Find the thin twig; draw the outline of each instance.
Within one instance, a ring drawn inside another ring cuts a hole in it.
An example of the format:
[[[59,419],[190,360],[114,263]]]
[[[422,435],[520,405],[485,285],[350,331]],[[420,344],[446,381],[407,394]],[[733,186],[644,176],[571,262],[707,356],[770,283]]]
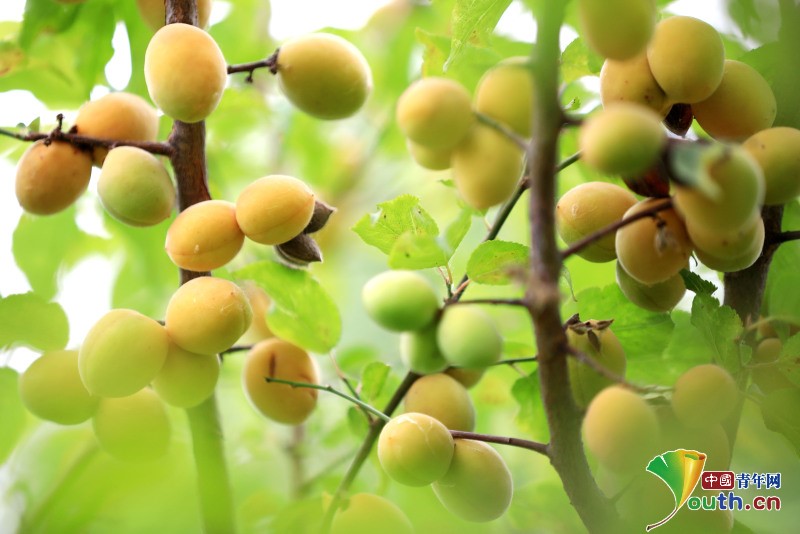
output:
[[[10,137],[21,141],[32,142],[43,140],[66,142],[75,145],[91,147],[105,147],[110,149],[121,146],[129,146],[139,148],[153,154],[168,156],[172,155],[174,151],[173,147],[169,143],[157,142],[131,141],[127,140],[107,139],[84,136],[73,133],[63,132],[58,128],[48,133],[40,132],[31,132],[25,133],[15,132],[4,129],[0,129],[0,135]]]
[[[252,83],[254,71],[261,68],[267,68],[271,74],[275,75],[278,71],[278,58],[279,48],[272,55],[265,59],[253,62],[234,65],[229,65],[227,68],[227,74],[232,74],[245,72],[249,75],[244,79],[248,83]]]
[[[501,360],[489,365],[490,366],[511,365],[515,365],[521,363],[527,363],[538,362],[538,356],[534,356],[530,357],[524,357],[508,359]]]
[[[230,353],[248,351],[252,349],[254,345],[235,345],[225,350],[220,353],[220,355]]]
[[[591,244],[610,234],[614,233],[621,228],[633,223],[643,218],[655,216],[658,212],[663,211],[672,207],[672,199],[664,199],[663,201],[656,203],[649,208],[633,215],[610,224],[588,235],[582,239],[575,242],[561,253],[562,260],[570,256],[579,252]]]
[[[534,451],[544,455],[548,457],[548,445],[543,443],[518,438],[492,435],[483,434],[456,430],[449,430],[454,439],[466,439],[506,445],[522,448]]]
[[[568,354],[577,360],[590,368],[602,376],[627,388],[641,393],[645,393],[669,391],[671,388],[660,386],[642,386],[629,382],[622,376],[609,369],[593,358],[583,352],[572,346],[568,346]]]
[[[338,390],[329,385],[323,385],[292,381],[268,377],[264,377],[266,383],[275,383],[288,385],[294,388],[305,388],[326,391],[349,401],[353,403],[384,421],[388,422],[391,418],[376,408],[352,396]]]
[[[501,305],[514,306],[525,306],[526,304],[523,299],[515,298],[506,298],[508,299],[500,298],[495,299],[489,298],[483,298],[479,299],[474,299],[451,301],[445,304],[450,306],[454,305],[473,304]]]
[[[773,236],[773,242],[778,243],[778,244],[787,242],[795,240],[800,240],[800,229],[795,231],[786,231],[778,233]]]
[[[522,151],[527,150],[528,140],[516,133],[515,131],[504,124],[497,121],[490,117],[479,112],[474,112],[475,115],[478,121],[494,129],[506,137],[517,145]]]

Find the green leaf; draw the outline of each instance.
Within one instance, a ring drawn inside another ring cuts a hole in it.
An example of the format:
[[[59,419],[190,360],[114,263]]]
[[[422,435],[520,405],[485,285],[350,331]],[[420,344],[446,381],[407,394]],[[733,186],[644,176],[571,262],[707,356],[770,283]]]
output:
[[[428,235],[416,235],[407,231],[396,240],[389,255],[388,264],[392,269],[423,269],[448,265],[448,255],[435,237]]]
[[[517,243],[495,240],[484,242],[474,250],[468,261],[466,271],[471,280],[476,283],[490,285],[504,285],[512,282],[514,272],[527,268],[528,262],[529,250],[527,246]]]
[[[452,256],[470,229],[472,221],[472,216],[474,212],[471,208],[464,207],[457,216],[445,229],[443,236],[448,252],[448,259]]]
[[[452,21],[452,41],[450,54],[445,64],[445,71],[452,64],[457,63],[467,43],[472,42],[482,43],[491,33],[510,4],[512,0],[457,0],[453,10]]]
[[[543,412],[542,403],[539,394],[539,384],[537,371],[534,371],[531,375],[517,379],[512,387],[511,392],[519,407],[519,411],[516,416],[515,420],[520,429],[532,434],[537,434],[539,429],[543,423]]]
[[[66,315],[59,304],[48,302],[40,296],[33,293],[26,293],[6,296],[0,299],[0,349],[20,345],[30,346],[43,351],[63,349],[67,344],[69,336],[69,327]]]
[[[50,0],[26,0],[22,26],[19,39],[20,44],[23,48],[28,49],[36,37],[45,32],[55,34],[63,32],[73,24],[80,11],[74,6],[67,5]]]
[[[377,361],[373,361],[367,365],[362,373],[361,384],[361,396],[367,402],[373,402],[381,393],[385,384],[391,368],[385,363]]]
[[[707,344],[713,351],[716,362],[732,373],[737,373],[741,369],[742,356],[740,352],[740,338],[743,333],[743,326],[741,320],[736,312],[728,306],[723,306],[714,298],[708,295],[699,294],[693,300],[691,313],[692,317],[691,322],[702,334]]]
[[[288,267],[273,261],[262,261],[250,265],[232,273],[235,278],[245,280],[252,280],[264,289],[274,303],[267,317],[270,329],[279,337],[311,351],[319,353],[329,352],[338,342],[341,336],[341,318],[337,305],[321,285],[307,271]]]
[[[588,48],[584,40],[580,37],[573,40],[566,48],[562,54],[561,60],[563,81],[568,84],[582,77],[586,76],[595,75],[599,73],[603,63],[603,58]]]
[[[414,235],[435,237],[439,235],[439,230],[435,220],[419,204],[419,198],[406,194],[378,205],[378,211],[364,216],[356,224],[353,229],[362,239],[366,243],[379,249],[387,255],[391,253],[396,241],[404,234],[408,232]]]
[[[17,372],[7,367],[0,367],[0,414],[2,414],[2,431],[0,431],[0,466],[4,462],[16,445],[24,430],[26,414],[25,409],[20,398],[18,384],[19,376]]]
[[[800,389],[787,388],[773,391],[764,398],[761,404],[761,411],[766,427],[784,436],[800,456],[800,412],[797,408],[800,404]]]
[[[687,290],[691,291],[699,295],[712,295],[718,289],[713,283],[702,278],[698,275],[686,269],[681,269],[680,274],[684,281]]]
[[[358,407],[353,405],[348,408],[346,414],[348,422],[348,425],[352,434],[359,436],[361,436],[367,433],[369,426],[362,410]]]

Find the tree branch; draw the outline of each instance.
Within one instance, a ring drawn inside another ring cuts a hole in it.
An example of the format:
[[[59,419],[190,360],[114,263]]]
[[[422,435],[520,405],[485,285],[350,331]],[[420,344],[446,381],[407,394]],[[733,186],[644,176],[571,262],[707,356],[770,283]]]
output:
[[[796,240],[800,240],[800,230],[795,231],[790,231],[780,232],[774,235],[772,239],[773,243],[781,244],[787,242]]]
[[[536,452],[549,457],[548,445],[543,443],[518,438],[483,434],[463,431],[449,430],[454,439],[466,439],[506,445],[522,448]]]
[[[650,393],[656,391],[667,391],[671,389],[657,386],[642,386],[634,384],[628,381],[622,376],[610,370],[597,361],[581,351],[570,345],[568,348],[568,354],[583,364],[589,367],[597,373],[604,377],[629,389],[642,393]]]
[[[338,390],[329,385],[323,385],[292,381],[268,377],[264,377],[266,383],[275,383],[288,385],[294,388],[303,388],[314,389],[328,392],[347,400],[364,410],[374,415],[385,422],[387,422],[392,418],[370,405],[353,396],[349,395]]]
[[[278,71],[278,62],[277,62],[279,50],[278,48],[272,55],[265,59],[257,61],[242,64],[230,65],[227,68],[227,74],[232,74],[245,72],[249,75],[245,78],[245,82],[252,83],[254,71],[261,68],[267,68],[271,74],[275,75]]]
[[[470,304],[502,305],[511,306],[525,306],[526,302],[522,299],[508,298],[484,298],[480,299],[474,299],[450,301],[446,302],[446,306]]]
[[[530,241],[530,274],[526,295],[529,311],[534,327],[538,352],[538,370],[541,398],[544,406],[550,433],[549,457],[554,468],[560,477],[566,494],[587,528],[596,532],[619,532],[623,530],[613,506],[599,489],[591,474],[581,439],[581,415],[572,397],[567,368],[568,343],[560,315],[560,296],[558,282],[562,265],[562,257],[556,243],[554,218],[556,183],[555,174],[559,135],[563,125],[563,113],[558,101],[559,35],[566,4],[565,0],[554,0],[543,3],[537,15],[537,40],[532,53],[532,70],[535,79],[532,116],[533,132],[528,159],[530,167],[531,193],[529,197]]]
[[[561,253],[562,260],[570,256],[579,252],[591,244],[599,240],[607,235],[615,232],[621,228],[639,220],[648,217],[655,216],[658,212],[663,211],[672,207],[672,199],[665,199],[655,204],[649,208],[633,215],[610,224],[586,236],[580,240],[575,242]]]
[[[474,114],[478,121],[494,129],[510,140],[522,150],[526,150],[528,145],[528,140],[518,134],[513,130],[504,124],[499,122],[488,116],[476,111]]]

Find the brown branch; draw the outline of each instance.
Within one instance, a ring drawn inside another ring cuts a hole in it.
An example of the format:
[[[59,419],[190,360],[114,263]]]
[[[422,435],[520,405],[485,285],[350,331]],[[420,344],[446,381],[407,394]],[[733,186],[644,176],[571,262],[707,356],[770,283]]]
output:
[[[579,252],[591,244],[610,234],[614,233],[621,228],[647,217],[654,217],[658,212],[663,211],[672,207],[672,199],[665,199],[655,204],[649,208],[633,215],[610,224],[586,236],[580,240],[575,242],[561,253],[562,260],[570,256]]]
[[[527,363],[538,362],[538,356],[533,356],[529,357],[525,357],[506,359],[499,361],[489,365],[490,366],[511,365],[515,365],[521,363]]]
[[[271,74],[275,75],[278,71],[278,58],[279,48],[272,55],[265,59],[253,62],[233,65],[229,65],[227,68],[227,74],[232,74],[245,72],[249,75],[244,79],[248,83],[252,83],[254,71],[261,68],[267,68]]]
[[[495,305],[518,306],[525,306],[526,302],[522,299],[508,298],[484,298],[480,299],[474,299],[450,301],[446,302],[445,306],[477,304]]]
[[[506,445],[527,449],[549,457],[548,445],[543,443],[518,438],[492,435],[483,434],[456,430],[449,430],[454,439],[466,439]]]
[[[781,244],[787,242],[796,240],[800,240],[800,230],[795,231],[790,231],[780,232],[774,235],[772,239],[773,243]]]

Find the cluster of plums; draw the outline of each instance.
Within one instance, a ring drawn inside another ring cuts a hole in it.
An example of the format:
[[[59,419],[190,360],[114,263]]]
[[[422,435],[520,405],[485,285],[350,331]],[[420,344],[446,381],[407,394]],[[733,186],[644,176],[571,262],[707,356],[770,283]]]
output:
[[[407,146],[414,160],[423,167],[433,170],[444,170],[452,167],[455,184],[464,202],[477,209],[485,209],[503,202],[509,198],[519,182],[523,168],[523,150],[505,135],[494,128],[476,120],[475,112],[483,114],[524,138],[530,136],[530,119],[533,91],[532,75],[524,58],[512,58],[487,71],[478,84],[473,102],[468,91],[456,81],[439,77],[428,77],[417,81],[407,88],[398,101],[396,116],[398,125],[407,139]]]

